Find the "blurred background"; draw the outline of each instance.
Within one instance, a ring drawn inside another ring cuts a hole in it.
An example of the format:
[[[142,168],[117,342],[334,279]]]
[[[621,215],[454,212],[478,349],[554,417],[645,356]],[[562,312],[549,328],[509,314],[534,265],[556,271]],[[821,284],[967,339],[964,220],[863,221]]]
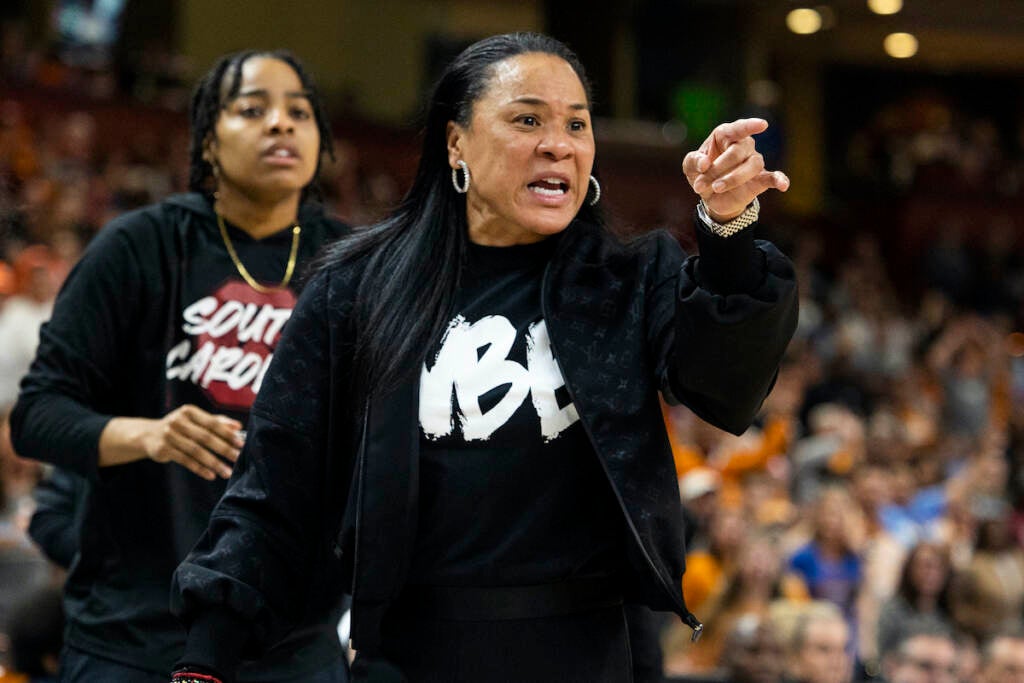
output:
[[[402,197],[415,169],[420,102],[443,65],[469,43],[493,33],[528,29],[550,33],[578,51],[594,83],[598,173],[612,227],[628,235],[664,227],[692,250],[694,198],[679,170],[682,159],[719,122],[743,116],[763,116],[772,126],[757,140],[768,166],[791,176],[790,192],[765,196],[760,231],[795,259],[802,291],[800,326],[774,391],[749,433],[735,438],[705,425],[684,409],[666,409],[683,499],[693,530],[686,590],[690,606],[710,627],[697,646],[672,622],[655,620],[664,671],[673,678],[744,677],[745,655],[775,644],[779,671],[799,680],[868,680],[890,664],[898,680],[898,645],[922,621],[946,628],[957,648],[959,681],[988,681],[993,636],[1020,625],[1024,596],[1024,0],[623,0],[602,4],[581,0],[291,0],[4,0],[0,5],[0,410],[10,408],[59,285],[93,235],[118,214],[184,189],[187,181],[188,101],[193,83],[220,54],[242,48],[290,48],[308,65],[326,95],[338,158],[325,169],[322,192],[329,209],[356,226],[378,219]],[[41,556],[24,533],[41,469],[7,448],[0,456],[0,649],[11,650],[52,626],[16,619],[59,587],[63,575]],[[845,628],[832,665],[811,666],[808,642],[835,607]],[[813,678],[817,670],[842,673],[839,678]],[[772,623],[767,636],[750,624]]]

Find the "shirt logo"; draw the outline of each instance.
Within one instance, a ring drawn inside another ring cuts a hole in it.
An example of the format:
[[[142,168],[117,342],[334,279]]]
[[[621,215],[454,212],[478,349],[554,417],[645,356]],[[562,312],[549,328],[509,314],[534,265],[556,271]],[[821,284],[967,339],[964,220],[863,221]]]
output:
[[[552,352],[546,324],[543,320],[531,324],[526,335],[527,367],[507,358],[516,338],[516,328],[503,316],[487,316],[470,325],[461,314],[452,320],[443,338],[432,368],[422,367],[419,412],[420,425],[427,438],[436,439],[451,435],[458,423],[465,441],[488,440],[495,431],[508,422],[529,395],[540,421],[541,437],[549,443],[580,418],[573,403],[559,407],[555,392],[565,386],[564,379]],[[481,409],[479,399],[489,392],[505,385],[511,385],[499,402],[484,413]]]
[[[289,319],[296,300],[295,294],[289,290],[277,290],[267,293],[256,292],[243,282],[235,280],[226,283],[211,295],[203,297],[184,308],[182,329],[188,336],[168,351],[166,359],[166,379],[193,383],[199,387],[214,405],[237,410],[248,410],[254,401],[285,323]]]

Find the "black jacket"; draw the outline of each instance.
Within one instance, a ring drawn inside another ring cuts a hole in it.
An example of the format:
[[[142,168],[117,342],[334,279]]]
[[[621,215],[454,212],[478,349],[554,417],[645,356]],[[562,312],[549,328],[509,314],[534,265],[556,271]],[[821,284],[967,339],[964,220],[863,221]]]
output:
[[[183,363],[173,350],[188,342],[182,315],[196,296],[211,300],[226,288],[246,289],[225,248],[209,200],[195,193],[178,195],[115,219],[96,236],[57,296],[52,318],[41,328],[39,348],[11,416],[12,439],[19,455],[49,462],[83,478],[79,496],[70,489],[50,491],[52,504],[67,504],[67,515],[81,532],[44,542],[73,561],[64,594],[68,617],[67,642],[86,652],[150,671],[168,674],[183,648],[185,632],[169,610],[168,592],[172,573],[206,527],[208,514],[223,492],[224,482],[208,482],[177,465],[143,460],[113,467],[98,468],[99,437],[112,416],[159,418],[179,405],[184,391],[194,391],[199,406],[245,421],[248,410],[239,403],[231,409],[201,402],[199,385],[171,385],[172,362]],[[254,674],[261,682],[288,670],[301,675],[342,655],[334,628],[336,617],[325,607],[312,621],[314,627],[301,638],[308,656],[296,672],[287,652]],[[272,280],[283,275],[293,239],[290,229],[257,241],[236,232],[236,251],[257,278]],[[330,240],[347,232],[345,226],[325,215],[321,207],[307,204],[300,208],[301,236],[297,258],[297,273]],[[259,352],[272,348],[278,337],[261,334]],[[33,532],[47,534],[42,517]],[[284,318],[284,303],[275,315]],[[227,332],[209,343],[227,339]]]
[[[211,516],[210,529],[176,573],[171,607],[191,626],[185,660],[230,675],[239,652],[253,652],[280,637],[330,585],[353,594],[353,647],[370,655],[378,648],[380,618],[405,584],[416,527],[418,476],[417,368],[410,368],[410,381],[380,390],[367,406],[354,405],[349,392],[350,362],[358,325],[351,314],[361,266],[354,263],[324,268],[311,281],[299,301],[252,410],[247,444],[225,495]],[[554,352],[585,429],[622,506],[630,539],[629,598],[681,616],[691,627],[699,624],[686,608],[680,585],[684,567],[684,533],[674,466],[659,404],[659,390],[671,401],[682,401],[703,418],[736,434],[746,430],[770,389],[797,320],[797,294],[792,265],[772,244],[754,241],[750,230],[724,240],[700,231],[702,258],[687,258],[675,240],[661,231],[624,246],[602,229],[575,221],[566,231],[543,278],[542,305]]]

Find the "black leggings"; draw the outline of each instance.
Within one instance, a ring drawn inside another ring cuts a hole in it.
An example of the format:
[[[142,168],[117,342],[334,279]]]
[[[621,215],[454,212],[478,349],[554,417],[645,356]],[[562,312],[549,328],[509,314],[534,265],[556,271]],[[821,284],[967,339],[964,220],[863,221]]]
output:
[[[592,683],[632,683],[631,658],[623,606],[617,605],[565,616],[491,621],[462,621],[438,619],[412,614],[388,614],[383,624],[383,655],[400,669],[410,683]]]

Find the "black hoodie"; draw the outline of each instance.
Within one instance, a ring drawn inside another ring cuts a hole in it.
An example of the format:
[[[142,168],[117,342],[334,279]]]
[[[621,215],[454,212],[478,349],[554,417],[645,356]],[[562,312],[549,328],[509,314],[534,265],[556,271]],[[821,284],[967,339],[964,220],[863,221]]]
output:
[[[147,460],[106,468],[97,467],[99,437],[113,416],[158,418],[186,403],[244,422],[301,285],[303,269],[325,243],[344,234],[347,228],[310,203],[301,207],[297,270],[289,289],[261,294],[245,283],[228,253],[209,200],[198,194],[183,194],[121,216],[97,235],[62,287],[50,321],[41,328],[38,354],[24,382],[10,421],[14,443],[19,455],[46,461],[84,476],[90,483],[78,553],[72,565],[65,597],[68,614],[67,643],[89,653],[166,675],[183,649],[184,631],[168,609],[171,574],[206,528],[209,514],[226,487],[223,479],[211,483],[175,464],[160,464]],[[263,681],[292,678],[323,667],[342,654],[336,633],[338,607],[326,605],[319,618],[242,675],[242,679]],[[285,273],[293,238],[291,225],[259,241],[228,224],[229,238],[246,270],[264,284],[279,284]]]

